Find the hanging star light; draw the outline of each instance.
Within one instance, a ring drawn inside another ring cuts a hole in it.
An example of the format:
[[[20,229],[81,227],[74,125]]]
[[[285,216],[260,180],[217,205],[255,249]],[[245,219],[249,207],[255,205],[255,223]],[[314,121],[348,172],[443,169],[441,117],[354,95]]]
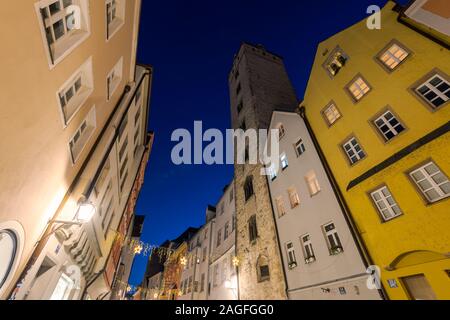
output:
[[[187,265],[187,261],[186,257],[182,256],[184,257],[181,257],[180,262],[181,265],[186,266]]]
[[[234,267],[238,267],[240,262],[239,258],[236,256],[234,258],[233,256],[232,262]]]
[[[134,248],[134,254],[137,254],[138,255],[142,253],[143,247],[141,244],[137,244]]]

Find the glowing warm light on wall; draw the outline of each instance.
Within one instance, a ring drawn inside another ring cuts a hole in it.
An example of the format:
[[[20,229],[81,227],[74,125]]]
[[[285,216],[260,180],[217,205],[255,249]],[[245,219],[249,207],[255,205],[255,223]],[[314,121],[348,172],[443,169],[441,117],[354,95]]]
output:
[[[180,262],[181,265],[186,266],[187,265],[187,261],[186,257],[181,257]]]

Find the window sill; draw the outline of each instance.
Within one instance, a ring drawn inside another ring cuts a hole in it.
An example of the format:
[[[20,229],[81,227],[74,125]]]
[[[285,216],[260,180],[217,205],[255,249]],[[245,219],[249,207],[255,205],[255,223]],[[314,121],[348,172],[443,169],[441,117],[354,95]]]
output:
[[[90,139],[93,135],[95,131],[96,128],[94,126],[90,126],[84,135],[84,139],[83,137],[74,148],[70,150],[72,161],[72,165],[75,165],[81,155],[82,154]]]
[[[108,25],[107,26],[107,34],[106,41],[109,42],[124,25],[125,24],[123,19],[119,18],[117,18]]]
[[[53,51],[49,54],[53,56],[53,64],[50,60],[50,69],[55,68],[59,63],[79,46],[83,42],[90,36],[90,32],[83,30],[76,30],[71,33],[68,37],[55,45],[55,44],[50,45],[49,50]]]
[[[72,98],[74,99],[67,105],[63,108],[61,108],[61,110],[65,110],[71,109],[72,111],[71,113],[63,111],[62,111],[63,115],[63,118],[64,128],[68,127],[68,126],[73,119],[81,108],[86,102],[90,95],[92,94],[93,90],[92,88],[83,87],[78,95]]]

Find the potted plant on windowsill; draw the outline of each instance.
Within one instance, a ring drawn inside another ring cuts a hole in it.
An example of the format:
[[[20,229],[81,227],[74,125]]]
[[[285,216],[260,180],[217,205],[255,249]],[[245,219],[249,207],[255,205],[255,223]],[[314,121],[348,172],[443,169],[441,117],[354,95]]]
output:
[[[305,259],[305,263],[308,264],[315,262],[316,260],[315,256],[309,256],[311,257],[306,257]]]
[[[288,266],[290,268],[288,269],[292,269],[296,267],[297,267],[297,263],[295,262],[290,262]]]
[[[330,255],[337,255],[343,252],[343,250],[341,246],[336,246],[331,248],[330,249]]]

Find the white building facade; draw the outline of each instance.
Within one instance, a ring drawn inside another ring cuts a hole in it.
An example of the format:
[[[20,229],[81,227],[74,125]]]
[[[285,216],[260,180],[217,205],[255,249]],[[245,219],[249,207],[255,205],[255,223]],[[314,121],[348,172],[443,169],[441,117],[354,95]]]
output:
[[[213,241],[213,246],[210,258],[209,273],[208,300],[238,300],[238,284],[235,263],[236,252],[235,247],[236,236],[235,231],[236,227],[234,181],[224,189],[224,192],[216,207],[216,219],[214,231],[212,239]]]
[[[303,119],[297,113],[274,111],[272,118],[270,128],[279,130],[280,164],[278,171],[269,167],[268,174],[269,186],[275,214],[275,218],[283,264],[288,286],[287,290],[289,299],[307,300],[311,299],[330,300],[353,299],[380,299],[378,290],[368,290],[366,268],[346,220]]]

